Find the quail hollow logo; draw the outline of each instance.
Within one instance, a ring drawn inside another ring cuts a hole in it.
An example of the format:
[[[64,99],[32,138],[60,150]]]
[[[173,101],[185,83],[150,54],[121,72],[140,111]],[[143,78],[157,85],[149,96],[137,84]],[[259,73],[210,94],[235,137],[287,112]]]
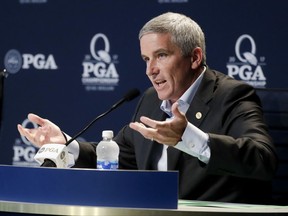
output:
[[[108,38],[103,33],[97,33],[92,39],[90,43],[90,51],[91,55],[86,55],[84,60],[82,64],[83,66],[82,80],[82,84],[85,86],[88,91],[92,90],[105,91],[113,91],[118,84],[119,80],[119,76],[116,69],[115,64],[119,62],[117,62],[117,54],[112,57],[110,55],[110,44]],[[98,48],[102,46],[103,44],[102,48]]]
[[[255,87],[266,87],[266,78],[263,71],[263,67],[266,65],[265,61],[265,57],[262,56],[258,59],[256,55],[256,44],[253,38],[250,35],[244,34],[237,39],[235,46],[235,51],[236,57],[234,56],[229,57],[229,62],[227,63],[228,75],[237,79],[237,78],[242,80]]]

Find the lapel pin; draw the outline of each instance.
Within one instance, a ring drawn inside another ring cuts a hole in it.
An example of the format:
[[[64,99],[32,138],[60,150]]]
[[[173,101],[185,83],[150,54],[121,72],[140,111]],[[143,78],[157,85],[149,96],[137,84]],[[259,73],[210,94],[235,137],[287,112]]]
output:
[[[201,112],[197,112],[195,116],[198,120],[202,118],[202,113]]]

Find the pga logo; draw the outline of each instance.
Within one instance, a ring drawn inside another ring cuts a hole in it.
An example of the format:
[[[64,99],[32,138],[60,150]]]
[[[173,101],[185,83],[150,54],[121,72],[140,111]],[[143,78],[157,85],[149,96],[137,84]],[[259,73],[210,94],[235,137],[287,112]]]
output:
[[[58,68],[55,62],[55,60],[53,56],[51,54],[46,57],[44,54],[38,54],[34,55],[30,54],[24,54],[22,55],[23,59],[23,63],[22,68],[25,69],[29,69],[31,65],[32,66],[37,69],[50,69],[54,70]]]
[[[254,86],[260,87],[258,86],[260,86],[264,87],[266,83],[266,78],[263,71],[262,66],[266,65],[264,61],[265,61],[265,57],[260,57],[258,61],[256,54],[256,44],[254,40],[250,35],[244,34],[237,39],[235,46],[235,53],[237,58],[233,57],[229,57],[229,63],[227,63],[228,75],[234,78],[238,77],[242,80],[247,82]],[[243,49],[243,44],[248,42],[250,49],[246,50],[243,52],[240,51]]]
[[[87,82],[94,83],[115,83],[113,82],[118,83],[119,76],[116,70],[115,64],[115,60],[113,60],[110,54],[110,44],[108,39],[107,36],[102,33],[97,33],[99,34],[94,35],[90,43],[90,51],[92,58],[89,57],[91,56],[87,56],[85,61],[82,62],[83,67],[82,80],[85,84]],[[102,43],[103,44],[103,48],[99,48],[99,47]],[[99,78],[95,80],[93,77],[97,78]],[[98,79],[101,79],[101,81],[99,80]]]
[[[18,72],[21,68],[24,69],[30,69],[30,67],[40,70],[43,69],[49,69],[54,70],[58,69],[58,67],[52,54],[48,54],[50,55],[46,56],[43,54],[36,54],[34,55],[25,53],[21,55],[19,51],[15,49],[10,49],[6,54],[4,60],[4,64],[6,69],[9,73],[14,74]]]

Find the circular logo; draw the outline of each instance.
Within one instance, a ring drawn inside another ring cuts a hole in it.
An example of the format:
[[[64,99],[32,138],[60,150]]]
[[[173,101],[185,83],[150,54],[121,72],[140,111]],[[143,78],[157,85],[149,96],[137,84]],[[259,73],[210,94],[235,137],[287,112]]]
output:
[[[8,73],[14,74],[18,72],[21,69],[22,65],[22,57],[19,51],[18,51],[14,49],[10,49],[6,54],[4,60],[4,64],[6,69]]]
[[[66,154],[65,154],[64,150],[62,153],[61,151],[60,158],[62,161],[64,159]]]
[[[256,51],[256,45],[254,39],[249,35],[245,34],[241,36],[240,36],[237,41],[235,45],[235,52],[238,59],[242,62],[246,63],[248,62],[253,65],[257,65],[258,62],[256,56],[255,57]],[[249,51],[243,52],[243,58],[240,52],[240,48],[242,43],[245,39],[249,40],[251,46],[251,50]]]
[[[97,33],[92,39],[90,45],[90,51],[93,58],[99,61],[103,61],[108,64],[111,62],[111,58],[109,54],[110,48],[110,44],[108,39],[104,34],[100,33]],[[104,49],[96,50],[96,46],[97,42],[100,39],[102,39],[104,43]]]

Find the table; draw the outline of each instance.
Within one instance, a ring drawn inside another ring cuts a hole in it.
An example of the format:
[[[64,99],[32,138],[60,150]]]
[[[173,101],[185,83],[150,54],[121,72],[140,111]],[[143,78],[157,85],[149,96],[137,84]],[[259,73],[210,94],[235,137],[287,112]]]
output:
[[[288,206],[260,205],[238,204],[213,202],[178,200],[178,209],[157,209],[135,208],[120,208],[106,207],[88,206],[66,205],[30,203],[20,202],[1,201],[0,199],[0,215],[14,215],[30,215],[34,214],[41,215],[89,216],[93,215],[96,216],[117,216],[121,215],[130,216],[150,216],[148,215],[158,216],[162,215],[169,216],[214,216],[227,215],[231,216],[268,215],[288,215]]]

